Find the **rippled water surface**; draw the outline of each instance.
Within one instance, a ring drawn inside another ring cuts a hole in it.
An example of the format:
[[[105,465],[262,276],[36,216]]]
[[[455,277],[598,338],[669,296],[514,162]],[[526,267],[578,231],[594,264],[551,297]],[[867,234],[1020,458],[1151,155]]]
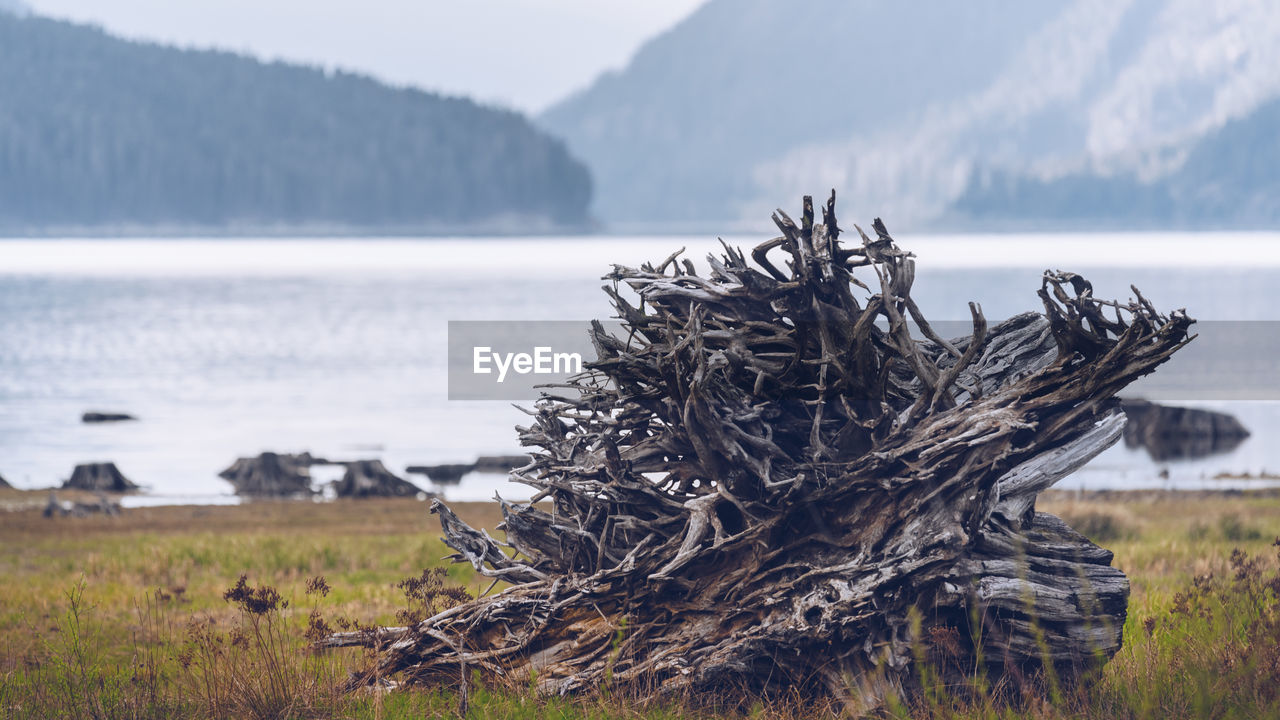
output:
[[[238,456],[306,450],[333,459],[381,458],[395,472],[407,465],[470,461],[478,455],[519,452],[513,428],[524,416],[506,402],[448,402],[444,367],[447,320],[570,320],[609,316],[600,278],[614,261],[634,265],[686,246],[696,261],[717,247],[714,238],[563,238],[382,240],[184,240],[0,241],[0,474],[17,487],[45,487],[61,482],[79,462],[110,460],[149,493],[133,502],[229,502],[230,486],[215,475]],[[1202,234],[904,237],[899,241],[920,257],[914,296],[932,319],[966,318],[966,301],[980,300],[989,319],[1040,307],[1035,293],[1044,267],[1077,270],[1092,278],[1098,296],[1129,297],[1132,282],[1161,308],[1185,307],[1201,320],[1280,320],[1274,288],[1280,283],[1280,235]],[[1114,447],[1063,484],[1088,487],[1215,486],[1218,472],[1280,471],[1280,445],[1271,440],[1280,424],[1278,403],[1199,400],[1195,404],[1235,412],[1254,435],[1231,453],[1189,462],[1156,464],[1140,451]],[[474,475],[443,491],[451,500],[525,496],[525,489],[492,475]],[[126,411],[141,421],[87,426],[79,421],[85,410]],[[749,245],[762,238],[736,238],[731,241]]]

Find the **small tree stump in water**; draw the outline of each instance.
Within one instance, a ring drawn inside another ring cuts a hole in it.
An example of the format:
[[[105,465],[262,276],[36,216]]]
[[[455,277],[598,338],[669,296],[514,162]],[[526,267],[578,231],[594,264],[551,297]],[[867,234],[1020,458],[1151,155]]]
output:
[[[82,414],[82,422],[87,424],[98,423],[105,423],[131,421],[138,420],[134,416],[124,413],[103,412],[89,411]]]
[[[345,462],[346,470],[342,479],[334,485],[337,496],[358,498],[373,497],[416,497],[422,490],[411,483],[393,474],[378,459]]]
[[[463,476],[472,472],[495,473],[507,473],[514,469],[522,467],[530,462],[530,457],[526,455],[501,455],[497,456],[479,456],[474,463],[466,463],[431,465],[415,465],[406,467],[406,472],[425,475],[434,483],[443,484],[455,484],[461,481]]]
[[[467,526],[442,503],[433,503],[456,558],[514,586],[440,613],[412,627],[332,636],[328,645],[363,644],[379,647],[377,666],[354,684],[398,674],[408,682],[453,684],[462,668],[560,695],[623,687],[642,696],[750,697],[782,689],[832,699],[864,712],[914,687],[917,651],[932,638],[948,637],[951,677],[1020,677],[1050,664],[1062,679],[1113,655],[1121,645],[1129,586],[1110,555],[1055,517],[1035,511],[1035,496],[1120,439],[1125,421],[1114,394],[1184,346],[1192,320],[1182,311],[1161,315],[1138,291],[1127,304],[1097,300],[1088,281],[1072,273],[1046,272],[1038,292],[1044,313],[1026,313],[991,326],[973,303],[971,336],[939,338],[911,298],[916,260],[898,247],[880,221],[851,248],[840,244],[832,194],[818,222],[807,196],[799,224],[779,210],[773,218],[783,235],[752,250],[750,259],[728,245],[705,277],[677,255],[638,269],[614,267],[607,290],[629,334],[612,338],[598,324],[592,333],[599,357],[563,396],[543,396],[519,436],[534,460],[511,477],[537,489],[534,504],[502,504],[506,544]]]
[[[116,492],[128,492],[139,489],[139,486],[128,480],[112,462],[83,463],[76,466],[71,476],[63,485],[62,489],[76,489],[93,491]]]
[[[426,475],[431,482],[438,484],[456,484],[460,482],[463,476],[475,470],[475,463],[459,463],[455,464],[444,464],[427,466],[423,465],[407,466],[406,473]]]
[[[1195,408],[1165,406],[1138,399],[1121,399],[1121,407],[1127,419],[1123,435],[1126,446],[1132,448],[1143,447],[1155,462],[1198,458],[1231,451],[1249,437],[1250,433],[1236,417],[1224,413]]]
[[[231,482],[237,495],[248,496],[271,497],[309,496],[315,493],[311,485],[310,466],[318,462],[305,452],[297,455],[264,452],[253,458],[239,458],[231,466],[219,473],[219,477]]]

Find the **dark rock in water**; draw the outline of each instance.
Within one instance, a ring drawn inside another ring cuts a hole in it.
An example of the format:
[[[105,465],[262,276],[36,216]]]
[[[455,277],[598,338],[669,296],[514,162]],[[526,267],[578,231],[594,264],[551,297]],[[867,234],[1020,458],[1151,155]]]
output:
[[[1163,406],[1143,400],[1123,399],[1120,404],[1128,418],[1123,435],[1126,446],[1130,448],[1144,447],[1152,459],[1158,462],[1198,458],[1231,451],[1251,434],[1234,416],[1220,412],[1190,408]]]
[[[464,475],[471,472],[500,473],[505,473],[528,464],[530,460],[529,455],[500,455],[498,456],[480,456],[474,463],[464,464],[416,465],[407,467],[405,472],[427,475],[432,482],[446,484],[458,483]]]
[[[310,465],[317,463],[308,453],[296,454],[279,454],[272,452],[265,452],[254,458],[239,458],[227,469],[219,473],[219,477],[228,480],[234,487],[238,495],[278,497],[300,495],[312,495],[314,491],[311,486]]]
[[[474,470],[478,472],[505,473],[517,468],[528,465],[531,459],[529,455],[515,455],[480,456],[475,463]]]
[[[417,465],[407,467],[405,472],[426,475],[432,482],[444,484],[451,484],[459,482],[463,476],[476,468],[474,463],[467,464],[447,464],[427,466]]]
[[[422,490],[411,483],[391,473],[380,460],[362,460],[345,463],[347,469],[342,479],[335,484],[336,494],[340,497],[416,497]]]
[[[139,489],[139,486],[128,480],[112,462],[80,464],[76,466],[70,479],[65,482],[62,488],[110,492],[126,492]]]
[[[48,503],[43,511],[43,516],[47,518],[58,517],[85,517],[92,514],[102,514],[110,516],[119,515],[122,507],[99,492],[96,502],[63,502],[58,500],[55,491],[50,490]]]
[[[82,416],[82,423],[99,423],[110,422],[133,421],[138,419],[130,414],[120,413],[85,412]]]

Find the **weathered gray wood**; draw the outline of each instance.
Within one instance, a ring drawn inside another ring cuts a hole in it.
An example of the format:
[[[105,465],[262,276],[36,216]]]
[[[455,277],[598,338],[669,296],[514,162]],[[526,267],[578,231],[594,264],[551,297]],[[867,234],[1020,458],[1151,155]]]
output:
[[[1126,417],[1123,412],[1115,411],[1100,420],[1077,438],[1059,447],[1043,453],[1012,469],[997,481],[1000,499],[994,511],[1012,521],[1029,522],[1036,496],[1083,466],[1103,451],[1119,441],[1126,424]]]
[[[98,491],[95,502],[81,502],[59,501],[55,491],[51,489],[49,493],[48,501],[43,511],[43,517],[47,518],[60,517],[84,517],[94,514],[103,514],[109,516],[118,516],[121,512],[121,508],[119,503],[112,500],[103,493]]]
[[[1162,315],[1147,301],[1116,303],[1094,300],[1088,281],[1070,273],[1046,272],[1038,294],[1044,309],[988,327],[979,307],[970,305],[974,332],[965,338],[941,339],[909,298],[916,266],[877,218],[859,246],[842,247],[832,194],[818,223],[808,197],[798,224],[780,210],[773,217],[782,234],[747,255],[727,246],[705,278],[675,255],[656,266],[614,267],[606,289],[629,333],[616,338],[594,325],[597,359],[563,397],[543,396],[518,434],[533,460],[511,476],[537,490],[534,504],[503,504],[505,540],[468,527],[441,503],[436,504],[448,544],[482,573],[518,584],[380,638],[334,637],[330,643],[378,646],[377,678],[400,673],[409,682],[454,683],[462,667],[555,693],[594,692],[609,683],[642,694],[712,698],[782,689],[840,699],[857,713],[876,708],[887,693],[912,692],[917,649],[934,631],[954,631],[962,655],[950,672],[1019,676],[1050,664],[1066,679],[1119,649],[1129,584],[1103,551],[1050,515],[1034,512],[1034,496],[1118,440],[1124,424],[1113,395],[1184,345],[1191,319],[1181,312]],[[926,337],[912,337],[912,320]]]

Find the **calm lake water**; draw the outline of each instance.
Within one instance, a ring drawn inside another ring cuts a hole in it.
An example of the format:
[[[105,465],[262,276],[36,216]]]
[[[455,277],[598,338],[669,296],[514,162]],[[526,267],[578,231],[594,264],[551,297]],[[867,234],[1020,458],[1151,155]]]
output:
[[[448,320],[579,320],[610,315],[600,278],[613,264],[660,260],[683,245],[697,264],[719,245],[708,237],[580,237],[568,238],[382,240],[0,240],[0,475],[19,488],[57,485],[81,462],[110,460],[148,491],[130,503],[233,502],[229,485],[216,475],[236,458],[264,451],[309,452],[334,459],[380,458],[396,473],[408,465],[471,461],[478,455],[519,452],[513,427],[525,417],[507,402],[447,400],[445,353]],[[991,320],[1040,306],[1035,291],[1046,266],[1082,272],[1094,282],[1096,296],[1128,298],[1132,282],[1162,310],[1183,306],[1200,320],[1280,320],[1280,234],[1197,234],[902,236],[899,244],[920,256],[914,295],[931,320],[965,319],[969,300],[978,300]],[[1280,471],[1280,402],[1198,399],[1192,404],[1234,412],[1254,434],[1231,453],[1180,463],[1154,463],[1143,453],[1117,445],[1061,486],[1104,488],[1223,486],[1211,477],[1220,472]],[[527,497],[527,489],[494,475],[470,475],[458,485],[435,489],[419,475],[408,478],[454,500]],[[84,410],[128,411],[141,421],[91,426],[79,422]],[[725,238],[747,247],[764,238]]]

